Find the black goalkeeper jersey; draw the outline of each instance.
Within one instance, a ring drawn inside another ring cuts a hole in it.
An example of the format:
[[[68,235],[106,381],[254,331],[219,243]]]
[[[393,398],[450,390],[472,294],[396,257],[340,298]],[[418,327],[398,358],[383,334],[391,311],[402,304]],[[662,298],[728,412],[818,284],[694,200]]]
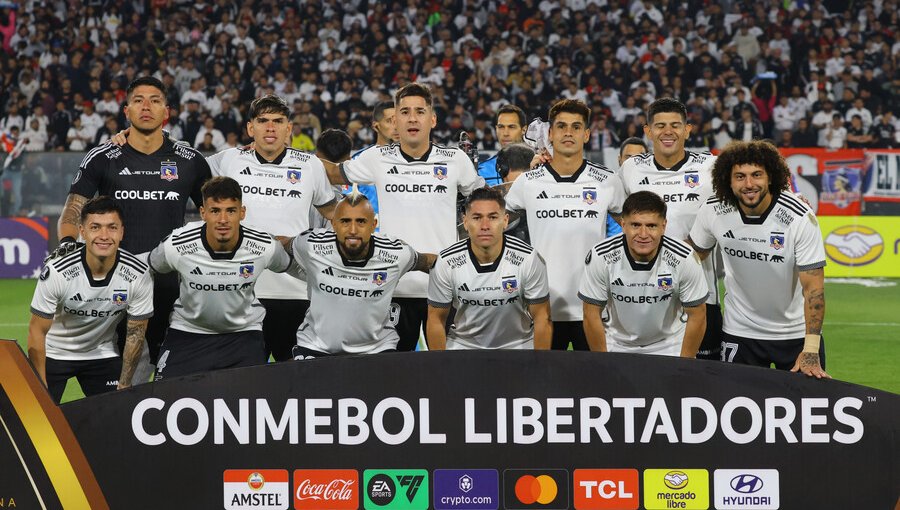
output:
[[[124,237],[121,247],[133,253],[143,253],[152,250],[173,230],[184,225],[185,212],[188,196],[199,207],[202,203],[201,186],[211,175],[210,167],[200,152],[180,142],[174,142],[166,138],[160,148],[152,154],[145,154],[137,151],[129,145],[119,146],[108,144],[93,149],[84,158],[70,188],[69,192],[90,198],[96,194],[109,196],[117,200],[124,210]]]

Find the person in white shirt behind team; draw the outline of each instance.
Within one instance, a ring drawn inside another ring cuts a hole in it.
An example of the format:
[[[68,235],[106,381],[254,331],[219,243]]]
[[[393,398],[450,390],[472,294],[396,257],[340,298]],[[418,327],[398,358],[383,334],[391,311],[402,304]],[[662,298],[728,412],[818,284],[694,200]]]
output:
[[[256,297],[254,288],[261,273],[267,270],[284,273],[291,264],[291,259],[280,243],[269,234],[241,225],[247,211],[242,203],[241,185],[232,178],[217,175],[202,186],[203,203],[199,210],[204,222],[193,222],[175,230],[149,254],[149,265],[155,273],[178,273],[180,285],[179,293],[163,343],[156,373],[156,380],[221,369],[265,364],[267,359],[262,330],[262,324],[266,311]]]
[[[717,158],[712,172],[714,195],[700,208],[688,239],[703,258],[718,244],[724,257],[726,290],[722,350],[722,361],[768,367],[774,363],[777,369],[796,371],[819,378],[830,377],[825,371],[825,353],[821,338],[825,310],[824,279],[825,253],[823,240],[814,212],[789,190],[790,172],[783,158],[771,143],[763,141],[731,143]]]
[[[46,382],[50,394],[56,403],[60,401],[69,378],[76,376],[84,392],[88,396],[131,386],[135,369],[143,348],[148,320],[153,313],[153,283],[147,265],[128,252],[119,248],[124,232],[122,207],[110,197],[100,196],[87,201],[80,213],[80,235],[85,240],[82,247],[62,257],[46,261],[38,280],[31,306],[32,315],[28,335],[28,355],[40,378]],[[127,320],[126,342],[123,357],[118,356],[116,326],[122,320]]]
[[[644,353],[695,358],[706,328],[706,301],[709,291],[699,259],[688,245],[677,239],[666,236],[666,204],[660,196],[650,191],[636,191],[625,200],[621,219],[623,234],[605,240],[589,250],[585,262],[586,266],[578,295],[583,302],[585,335],[593,351]],[[609,314],[609,323],[605,326],[601,318],[605,308]]]
[[[474,191],[466,201],[464,223],[469,237],[443,250],[430,274],[428,293],[428,329],[429,347],[433,350],[456,349],[550,349],[552,332],[546,265],[534,248],[514,237],[504,234],[508,221],[503,195],[496,188],[483,188]],[[448,333],[445,329],[451,306],[455,307],[456,313]]]
[[[373,209],[367,198],[355,188],[337,203],[332,220],[333,230],[317,229],[304,232],[295,238],[281,240],[285,246],[290,246],[297,263],[298,276],[307,280],[310,296],[310,308],[296,335],[297,343],[293,350],[294,359],[299,360],[342,354],[367,354],[397,350],[400,337],[396,328],[391,305],[394,291],[403,275],[410,271],[428,272],[437,257],[433,254],[419,253],[402,241],[380,234],[374,234],[377,223]]]

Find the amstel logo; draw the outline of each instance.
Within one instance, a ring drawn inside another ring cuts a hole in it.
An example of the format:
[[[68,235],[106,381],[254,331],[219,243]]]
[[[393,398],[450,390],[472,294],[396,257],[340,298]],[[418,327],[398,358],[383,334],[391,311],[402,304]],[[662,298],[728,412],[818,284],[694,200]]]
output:
[[[860,266],[869,264],[877,260],[882,254],[884,250],[884,243],[880,234],[875,230],[865,226],[855,225],[849,225],[835,229],[827,235],[824,241],[826,253],[831,260],[841,265],[848,266]]]

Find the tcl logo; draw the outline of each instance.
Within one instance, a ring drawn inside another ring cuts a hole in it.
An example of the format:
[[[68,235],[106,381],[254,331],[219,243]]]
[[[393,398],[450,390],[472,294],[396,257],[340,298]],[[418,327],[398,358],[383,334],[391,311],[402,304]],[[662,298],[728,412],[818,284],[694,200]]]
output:
[[[574,505],[577,510],[637,510],[639,506],[639,472],[634,469],[576,469],[574,473]]]
[[[340,510],[354,510],[359,507],[358,474],[356,470],[295,470],[294,475],[294,508],[298,510],[311,510],[325,508]]]

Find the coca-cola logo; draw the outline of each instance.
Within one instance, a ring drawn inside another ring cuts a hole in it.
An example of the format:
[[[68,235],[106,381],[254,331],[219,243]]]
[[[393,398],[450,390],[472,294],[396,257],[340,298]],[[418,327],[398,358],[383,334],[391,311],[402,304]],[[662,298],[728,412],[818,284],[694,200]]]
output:
[[[296,498],[301,501],[311,499],[329,501],[348,501],[354,496],[354,492],[352,488],[355,484],[355,480],[345,479],[334,479],[327,483],[314,483],[308,479],[304,479],[297,485]]]
[[[318,510],[326,506],[331,509],[338,510],[354,510],[359,508],[359,476],[356,470],[332,469],[334,470],[294,470],[294,487],[295,491],[294,508],[298,510]],[[325,506],[324,502],[329,502]]]

